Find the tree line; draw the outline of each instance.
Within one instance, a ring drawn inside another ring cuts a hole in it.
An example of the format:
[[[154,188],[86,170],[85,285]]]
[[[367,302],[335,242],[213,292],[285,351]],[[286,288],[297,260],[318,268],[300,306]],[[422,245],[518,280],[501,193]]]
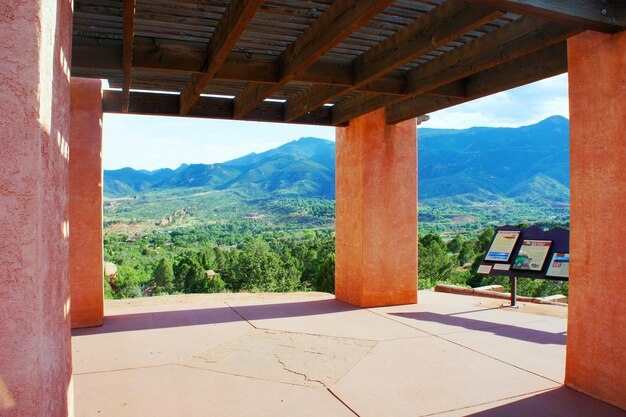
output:
[[[334,237],[331,231],[273,232],[254,233],[254,230],[230,230],[226,229],[226,233],[215,234],[194,230],[183,236],[178,232],[166,233],[150,233],[135,239],[122,234],[106,234],[105,239],[105,259],[117,264],[117,275],[105,278],[105,293],[108,298],[125,298],[166,294],[191,293],[240,292],[284,292],[313,290],[329,292],[334,288]]]
[[[315,291],[334,292],[335,246],[334,232],[330,230],[285,231],[249,222],[210,225],[166,232],[149,232],[140,236],[115,233],[105,233],[105,259],[117,264],[117,275],[105,279],[105,293],[108,298],[125,298],[166,294],[234,292],[268,292]],[[477,275],[476,271],[494,235],[494,228],[489,227],[474,235],[459,234],[446,241],[438,234],[428,233],[419,238],[419,289],[426,289],[442,283],[471,287],[499,284],[509,289],[509,278]],[[544,296],[558,293],[568,295],[568,284],[563,282],[519,278],[518,293],[528,296]]]

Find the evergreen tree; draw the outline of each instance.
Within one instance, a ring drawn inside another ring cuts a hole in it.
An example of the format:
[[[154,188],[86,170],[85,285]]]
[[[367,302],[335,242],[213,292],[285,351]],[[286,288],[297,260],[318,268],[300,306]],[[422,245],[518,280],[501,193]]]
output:
[[[482,253],[486,253],[493,238],[495,234],[494,228],[490,227],[483,230],[476,238],[475,251],[478,254]]]
[[[459,264],[462,266],[469,262],[473,260],[474,256],[474,247],[470,241],[464,241],[461,246],[458,252],[458,256]]]
[[[459,235],[456,235],[447,245],[448,251],[452,253],[459,253],[462,247],[462,246],[465,242],[463,238]]]
[[[432,234],[428,234],[419,240],[419,265],[418,269],[419,281],[418,281],[420,289],[433,287],[438,282],[447,281],[450,279],[454,266],[453,258],[447,251],[446,246],[440,237]]]
[[[334,294],[335,288],[335,253],[329,253],[325,258],[323,262],[320,266],[317,271],[315,280],[316,284],[316,288],[318,291],[332,293]]]
[[[156,292],[172,292],[174,285],[174,275],[172,265],[168,258],[162,258],[153,273],[153,279],[156,286]]]

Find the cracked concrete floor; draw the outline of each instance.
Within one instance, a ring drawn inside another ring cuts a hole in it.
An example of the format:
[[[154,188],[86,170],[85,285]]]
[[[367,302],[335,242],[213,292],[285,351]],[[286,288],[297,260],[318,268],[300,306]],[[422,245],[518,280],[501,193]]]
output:
[[[501,301],[420,291],[420,304],[361,310],[335,300],[332,295],[319,293],[187,295],[108,301],[104,327],[73,331],[73,356],[76,417],[101,416],[125,417],[196,416],[417,416],[424,415],[465,416],[536,415],[555,416],[624,416],[623,412],[562,386],[565,347],[566,311],[561,308],[526,306],[516,310],[501,307]]]

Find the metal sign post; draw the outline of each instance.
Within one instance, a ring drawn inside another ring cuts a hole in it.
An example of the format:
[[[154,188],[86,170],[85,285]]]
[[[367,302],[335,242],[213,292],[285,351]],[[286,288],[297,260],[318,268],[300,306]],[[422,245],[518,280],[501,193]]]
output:
[[[510,288],[511,286],[510,295],[510,303],[511,307],[515,307],[516,305],[517,285],[517,277],[510,277]]]

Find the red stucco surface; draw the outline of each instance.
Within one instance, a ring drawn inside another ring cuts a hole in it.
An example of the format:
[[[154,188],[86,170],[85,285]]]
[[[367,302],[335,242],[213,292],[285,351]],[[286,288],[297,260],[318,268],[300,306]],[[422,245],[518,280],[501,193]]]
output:
[[[587,32],[568,40],[571,153],[571,270],[569,297],[570,302],[567,349],[566,384],[626,410],[626,304],[623,299],[626,292],[626,245],[623,238],[626,224],[626,33],[611,35]]]
[[[102,324],[104,310],[103,277],[102,205],[102,88],[100,80],[73,77],[71,81],[71,130],[69,176],[69,208],[70,230],[69,272],[71,289],[71,320],[73,328],[98,326]]]
[[[71,403],[71,375],[69,317],[67,180],[69,124],[69,73],[71,30],[71,1],[14,0],[0,2],[0,84],[2,88],[0,105],[0,416],[39,417],[63,417],[69,414],[67,402]]]
[[[352,120],[349,127],[337,128],[336,157],[336,279],[335,289],[337,298],[354,305],[364,307],[415,303],[417,299],[417,142],[416,123],[414,119],[395,125],[386,125],[384,110],[379,110]]]

